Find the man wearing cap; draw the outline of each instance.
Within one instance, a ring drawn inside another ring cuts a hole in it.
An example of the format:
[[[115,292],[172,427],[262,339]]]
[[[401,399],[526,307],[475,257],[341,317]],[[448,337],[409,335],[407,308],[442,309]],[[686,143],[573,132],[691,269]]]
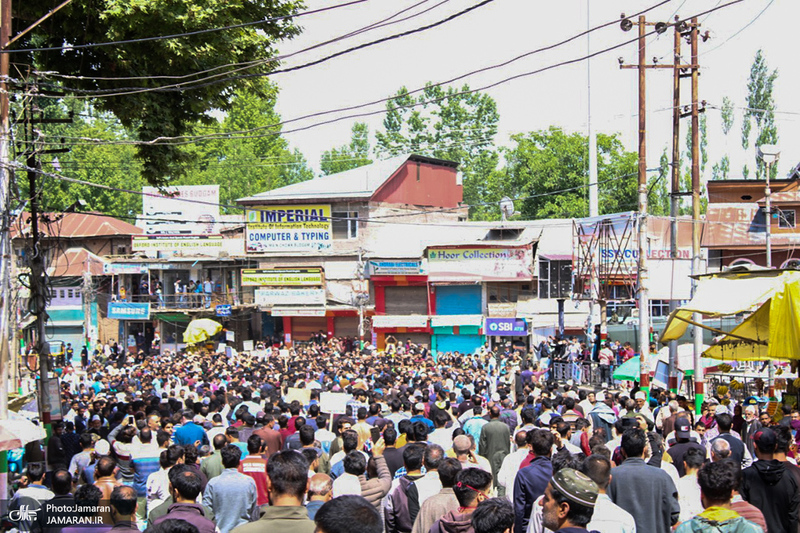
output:
[[[586,527],[591,520],[598,495],[598,487],[587,475],[570,468],[563,468],[552,477],[545,490],[541,504],[543,511],[543,523],[544,527],[556,533],[585,533],[589,531]]]
[[[677,418],[675,425],[676,444],[671,445],[667,452],[672,459],[672,461],[681,477],[685,475],[683,460],[686,453],[689,449],[698,449],[704,457],[706,453],[705,447],[691,440],[690,439],[691,427],[687,418]]]
[[[621,442],[621,451],[625,461],[613,471],[607,494],[615,504],[623,508],[634,517],[637,531],[651,533],[668,533],[679,518],[680,511],[675,484],[669,474],[663,470],[647,464],[644,457],[649,444],[646,434],[641,428],[630,428],[624,431]]]
[[[796,478],[786,469],[785,464],[772,457],[776,448],[777,440],[774,431],[769,428],[762,428],[754,434],[755,449],[758,460],[751,466],[743,470],[739,491],[744,499],[762,511],[770,533],[795,533],[798,529],[798,512],[800,508],[800,492]]]

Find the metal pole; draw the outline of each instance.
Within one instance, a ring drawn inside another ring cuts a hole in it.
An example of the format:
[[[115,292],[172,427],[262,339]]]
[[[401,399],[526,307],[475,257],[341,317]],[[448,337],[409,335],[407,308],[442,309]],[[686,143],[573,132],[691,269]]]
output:
[[[46,333],[45,329],[47,316],[46,311],[47,293],[48,288],[44,286],[44,251],[40,245],[39,220],[38,204],[39,200],[39,192],[37,188],[38,155],[34,146],[32,128],[33,113],[32,104],[29,104],[26,113],[25,133],[30,142],[27,149],[30,150],[26,162],[28,169],[27,173],[29,190],[29,203],[32,244],[30,264],[30,296],[35,317],[36,337],[34,348],[39,357],[39,368],[40,374],[38,394],[38,401],[40,413],[40,418],[49,438],[51,427],[50,411],[44,407],[48,403],[49,359],[49,346],[46,340]]]
[[[639,126],[638,177],[638,290],[639,312],[639,329],[638,336],[640,352],[640,386],[645,392],[649,392],[649,305],[648,282],[647,247],[647,173],[646,130],[646,85],[645,81],[646,65],[646,24],[644,16],[640,16],[638,20],[639,40],[638,38],[639,54],[638,70],[639,78],[638,91],[639,101],[638,122]]]
[[[597,217],[599,213],[597,162],[597,140],[592,121],[591,73],[591,59],[587,59],[587,93],[588,127],[588,148],[589,152],[588,156],[589,174],[589,217]],[[590,33],[587,33],[587,57],[591,54],[590,39]],[[587,0],[587,30],[590,26],[589,7],[589,0]]]
[[[8,356],[9,344],[8,339],[10,306],[8,301],[11,293],[8,283],[11,265],[10,213],[9,208],[10,174],[8,165],[9,149],[9,99],[8,94],[9,54],[0,54],[0,217],[0,252],[2,259],[0,266],[0,298],[2,298],[2,310],[0,316],[0,401],[0,420],[8,418],[7,408],[8,402]],[[11,9],[11,0],[0,0],[0,49],[5,48],[10,39],[12,14]],[[0,477],[0,498],[6,498],[7,494],[6,476],[4,472]]]
[[[772,218],[771,207],[771,198],[770,177],[772,161],[767,161],[766,166],[765,201],[766,221],[765,235],[766,245],[766,267],[771,270],[772,267],[771,227]],[[770,398],[774,396],[774,364],[771,358],[768,362],[768,394]]]
[[[699,80],[698,57],[698,20],[695,16],[691,21],[691,26],[692,100],[691,114],[692,130],[692,166],[691,170],[692,192],[692,274],[701,274],[700,249],[700,157],[699,134],[699,111],[698,98]],[[704,396],[704,379],[701,361],[703,330],[700,326],[694,326],[693,352],[696,413],[700,414]],[[698,323],[702,323],[702,315],[698,313],[693,313],[693,320]],[[696,290],[696,281],[692,282]]]
[[[677,25],[674,29],[673,105],[673,126],[670,209],[671,229],[670,235],[671,241],[671,248],[672,269],[673,273],[678,254],[678,227],[680,180],[680,140],[679,136],[680,128],[680,70],[678,66],[681,62],[680,52],[681,48],[681,34]],[[678,345],[677,341],[670,341],[668,345],[669,355],[669,381],[668,386],[671,392],[677,392],[677,351]],[[678,302],[675,298],[669,300],[669,309],[671,313],[678,308]]]

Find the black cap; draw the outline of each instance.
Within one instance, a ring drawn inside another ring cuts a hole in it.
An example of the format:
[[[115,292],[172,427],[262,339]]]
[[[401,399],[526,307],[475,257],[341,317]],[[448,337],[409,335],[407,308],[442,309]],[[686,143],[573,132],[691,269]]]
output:
[[[690,438],[691,427],[689,421],[685,418],[678,418],[675,424],[675,432],[677,438]]]

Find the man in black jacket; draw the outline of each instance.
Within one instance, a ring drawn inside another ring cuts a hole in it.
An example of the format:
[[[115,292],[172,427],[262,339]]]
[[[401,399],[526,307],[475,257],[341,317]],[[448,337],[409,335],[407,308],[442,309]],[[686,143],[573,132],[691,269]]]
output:
[[[742,479],[739,491],[744,499],[762,511],[770,533],[795,533],[798,529],[798,511],[800,507],[800,491],[795,477],[788,472],[784,464],[773,457],[777,442],[775,432],[769,428],[762,428],[755,433],[754,438],[755,450],[758,461],[742,471]]]

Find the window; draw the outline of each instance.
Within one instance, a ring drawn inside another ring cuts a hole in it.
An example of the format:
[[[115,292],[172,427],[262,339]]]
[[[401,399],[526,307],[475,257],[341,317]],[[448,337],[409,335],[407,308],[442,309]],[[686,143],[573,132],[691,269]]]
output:
[[[354,239],[358,237],[358,212],[332,212],[332,223],[333,239]]]
[[[65,289],[61,289],[60,291],[59,289],[59,296],[61,299],[65,298]]]
[[[779,228],[795,228],[795,223],[796,211],[792,209],[790,210],[778,210]]]
[[[74,297],[72,289],[68,289],[67,294],[68,292],[68,298],[71,299]]]
[[[650,314],[651,318],[658,317],[665,317],[669,315],[669,300],[660,300],[656,299],[650,301]]]

